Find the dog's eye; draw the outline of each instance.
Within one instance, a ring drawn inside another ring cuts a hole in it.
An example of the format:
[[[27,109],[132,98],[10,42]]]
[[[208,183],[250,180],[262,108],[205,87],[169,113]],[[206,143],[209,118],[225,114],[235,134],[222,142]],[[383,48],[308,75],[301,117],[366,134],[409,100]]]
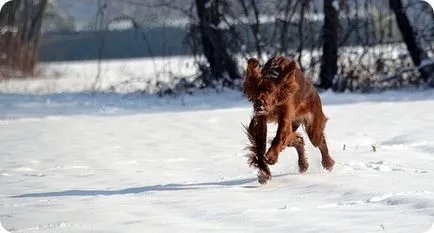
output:
[[[277,78],[279,76],[279,72],[275,70],[272,69],[267,72],[268,76],[269,76],[273,78]]]

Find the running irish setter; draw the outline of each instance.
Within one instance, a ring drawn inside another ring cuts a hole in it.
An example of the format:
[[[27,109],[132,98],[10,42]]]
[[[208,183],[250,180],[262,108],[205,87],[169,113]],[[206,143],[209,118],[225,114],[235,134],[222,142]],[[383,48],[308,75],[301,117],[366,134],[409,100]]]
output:
[[[321,151],[322,159],[322,167],[331,172],[335,162],[329,154],[324,134],[324,130],[327,119],[323,112],[320,97],[316,89],[297,66],[295,61],[286,58],[282,56],[276,56],[267,61],[265,65],[261,67],[258,60],[253,58],[248,59],[247,63],[246,76],[243,85],[243,92],[249,101],[253,103],[254,114],[248,127],[245,127],[250,143],[249,165],[259,169],[258,176],[259,183],[263,184],[271,179],[271,173],[268,165],[273,165],[278,161],[279,153],[287,147],[294,147],[298,154],[298,162],[300,174],[304,172],[308,169],[308,162],[305,152],[303,139],[296,131],[301,124],[304,125],[305,130],[312,144]],[[272,141],[270,148],[266,152],[267,130],[267,123],[274,122],[278,124],[277,134]]]

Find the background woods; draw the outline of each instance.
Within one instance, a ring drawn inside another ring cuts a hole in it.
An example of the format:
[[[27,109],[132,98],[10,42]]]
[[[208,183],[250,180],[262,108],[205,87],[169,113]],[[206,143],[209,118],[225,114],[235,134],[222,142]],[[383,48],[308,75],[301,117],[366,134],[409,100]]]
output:
[[[191,56],[195,59],[189,66],[197,72],[187,76],[177,73],[168,68],[163,72],[155,69],[156,77],[165,76],[165,84],[158,82],[148,83],[157,87],[161,93],[173,93],[200,88],[220,88],[224,87],[239,88],[243,76],[245,59],[252,56],[264,61],[274,55],[279,54],[293,58],[319,88],[341,92],[346,90],[362,92],[413,85],[434,85],[432,56],[434,29],[433,11],[425,2],[416,0],[391,0],[385,1],[363,0],[288,0],[284,1],[246,0],[234,0],[144,1],[130,0],[78,1],[74,3],[64,0],[13,0],[2,9],[0,16],[1,39],[0,43],[2,78],[33,75],[37,59],[43,62],[79,60],[101,60],[121,58]]]

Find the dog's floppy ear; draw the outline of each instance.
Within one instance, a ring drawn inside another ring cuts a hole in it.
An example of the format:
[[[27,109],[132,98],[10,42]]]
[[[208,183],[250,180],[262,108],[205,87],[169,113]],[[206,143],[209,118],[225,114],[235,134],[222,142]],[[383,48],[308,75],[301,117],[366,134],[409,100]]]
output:
[[[245,96],[250,100],[248,101],[253,101],[257,98],[256,95],[256,91],[259,84],[261,71],[259,60],[255,58],[249,58],[247,61],[247,65],[246,74],[243,85],[243,92]]]
[[[283,70],[283,80],[284,80],[288,81],[294,77],[297,67],[296,61],[292,60],[286,63]]]
[[[260,68],[259,60],[255,58],[249,58],[247,61],[247,74],[249,74],[249,73],[257,78],[259,78],[256,76],[259,76]]]
[[[298,87],[297,83],[295,79],[296,79],[295,74],[296,76],[297,67],[296,62],[293,60],[289,61],[286,61],[282,72],[282,79],[280,85],[279,93],[278,97],[279,101],[285,101],[291,95],[297,91]]]
[[[258,66],[259,66],[259,60],[255,58],[249,58],[248,60],[247,58],[247,63],[249,67],[253,67],[254,68]]]

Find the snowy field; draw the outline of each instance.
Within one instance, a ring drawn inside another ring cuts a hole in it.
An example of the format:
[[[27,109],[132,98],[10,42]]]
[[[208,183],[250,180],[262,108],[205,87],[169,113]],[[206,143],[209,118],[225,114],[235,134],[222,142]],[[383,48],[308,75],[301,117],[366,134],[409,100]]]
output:
[[[287,149],[281,154],[278,165],[272,166],[273,179],[266,185],[258,185],[255,171],[247,165],[244,148],[247,142],[241,124],[248,122],[251,112],[250,106],[239,92],[228,91],[218,94],[206,92],[174,99],[132,94],[53,93],[37,91],[46,88],[39,79],[33,82],[26,80],[24,90],[16,82],[0,83],[0,150],[0,223],[8,232],[245,232],[362,232],[430,233],[434,231],[434,90],[413,92],[407,91],[367,95],[323,93],[324,110],[329,118],[326,133],[331,154],[337,163],[331,174],[320,169],[320,152],[307,143],[310,166],[307,174],[298,174],[296,149]],[[270,125],[270,140],[276,129],[276,125]]]

